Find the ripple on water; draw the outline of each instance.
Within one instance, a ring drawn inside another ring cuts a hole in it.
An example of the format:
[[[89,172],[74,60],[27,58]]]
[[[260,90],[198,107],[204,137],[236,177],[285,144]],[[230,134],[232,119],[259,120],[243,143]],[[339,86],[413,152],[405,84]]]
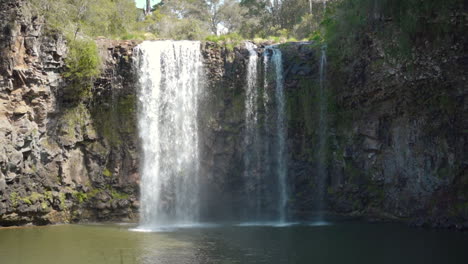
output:
[[[246,222],[238,224],[236,224],[236,226],[243,227],[287,227],[301,224],[298,222],[285,222],[271,221],[267,221],[265,222]]]
[[[209,223],[183,223],[179,224],[162,225],[154,226],[140,226],[133,228],[128,229],[131,231],[138,232],[171,232],[176,231],[180,229],[201,228],[211,228],[223,226],[221,224]]]

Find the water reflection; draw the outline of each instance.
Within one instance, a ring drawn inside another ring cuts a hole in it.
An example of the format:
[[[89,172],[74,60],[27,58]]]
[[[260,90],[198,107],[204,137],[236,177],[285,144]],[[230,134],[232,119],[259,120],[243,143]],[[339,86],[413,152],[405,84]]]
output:
[[[304,223],[286,227],[268,226],[240,226],[231,224],[223,226],[216,225],[209,227],[178,228],[168,232],[135,232],[130,230],[134,226],[110,225],[70,225],[30,228],[8,229],[0,229],[0,264],[52,264],[56,263],[81,264],[221,264],[238,263],[242,264],[259,263],[272,264],[297,263],[468,263],[468,255],[465,248],[468,243],[468,234],[446,231],[432,231],[413,229],[398,225],[352,223],[333,223],[333,225],[322,225],[315,223]]]

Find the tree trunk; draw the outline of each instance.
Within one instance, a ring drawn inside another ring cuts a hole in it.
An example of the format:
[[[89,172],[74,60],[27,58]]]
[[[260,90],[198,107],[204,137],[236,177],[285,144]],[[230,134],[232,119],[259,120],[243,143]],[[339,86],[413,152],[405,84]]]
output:
[[[146,0],[146,7],[145,14],[148,15],[151,13],[151,0]]]

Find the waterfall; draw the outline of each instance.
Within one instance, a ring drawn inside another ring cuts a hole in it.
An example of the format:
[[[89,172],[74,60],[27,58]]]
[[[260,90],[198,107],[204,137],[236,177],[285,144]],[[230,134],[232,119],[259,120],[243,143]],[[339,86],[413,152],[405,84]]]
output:
[[[327,99],[325,88],[326,72],[327,59],[326,54],[326,46],[323,46],[321,52],[319,75],[319,112],[318,135],[318,157],[317,180],[317,201],[318,221],[323,221],[323,217],[325,208],[325,199],[326,177],[326,157],[327,145],[326,147],[327,139],[327,114],[328,110]]]
[[[268,64],[269,60],[267,55],[265,51],[264,57],[263,55],[264,61],[264,78],[263,97],[263,105],[266,112],[268,108],[269,97],[268,92],[268,73],[267,75],[268,69]]]
[[[248,210],[246,218],[251,218],[252,216],[251,210],[255,211],[255,220],[260,217],[261,196],[260,189],[261,182],[260,167],[260,151],[261,145],[258,127],[258,102],[257,73],[258,56],[256,50],[257,46],[249,42],[245,42],[246,47],[249,52],[249,58],[247,67],[246,82],[245,115],[245,127],[244,142],[245,146],[244,159],[244,176],[246,184],[245,185],[247,196],[247,206]]]
[[[277,207],[278,211],[278,218],[279,222],[285,222],[287,217],[286,210],[288,199],[287,176],[287,166],[286,143],[287,134],[285,112],[284,80],[283,71],[282,54],[280,50],[271,46],[266,49],[271,50],[272,54],[271,60],[275,71],[276,83],[275,89],[276,119],[275,131],[276,137],[276,142],[275,157],[278,191]]]
[[[197,222],[199,207],[199,187],[198,183],[199,157],[198,124],[197,124],[198,96],[201,92],[200,80],[202,65],[199,41],[155,41],[153,42],[144,42],[134,49],[137,56],[136,66],[139,77],[138,100],[139,104],[138,121],[142,150],[141,179],[141,228],[147,228],[178,224],[185,224]]]
[[[282,224],[288,219],[286,211],[288,198],[286,141],[287,135],[286,124],[283,67],[281,51],[275,46],[266,47],[263,58],[263,86],[259,86],[258,73],[258,57],[255,46],[250,43],[245,43],[249,53],[249,58],[247,66],[245,110],[244,161],[244,172],[246,200],[246,214],[244,218],[250,221],[272,221]],[[275,77],[275,83],[268,82],[270,75]],[[269,90],[270,85],[275,88]]]

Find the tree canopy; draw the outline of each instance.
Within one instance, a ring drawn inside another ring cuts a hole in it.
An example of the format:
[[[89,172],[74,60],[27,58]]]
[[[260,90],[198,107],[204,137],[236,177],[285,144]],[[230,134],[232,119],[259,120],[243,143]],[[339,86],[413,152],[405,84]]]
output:
[[[323,0],[291,0],[285,1],[273,0],[163,0],[151,8],[138,9],[133,0],[31,0],[36,10],[46,17],[50,29],[57,29],[74,38],[81,36],[102,36],[114,38],[134,38],[149,32],[153,36],[161,38],[184,39],[203,39],[210,35],[236,34],[246,38],[276,36],[300,38],[306,38],[317,28],[323,14]]]

